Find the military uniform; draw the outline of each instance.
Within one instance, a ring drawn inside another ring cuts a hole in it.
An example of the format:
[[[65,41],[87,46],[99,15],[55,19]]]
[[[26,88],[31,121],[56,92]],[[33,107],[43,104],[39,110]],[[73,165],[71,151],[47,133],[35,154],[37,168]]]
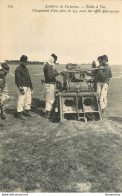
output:
[[[31,104],[31,92],[33,88],[29,72],[26,66],[27,62],[27,59],[28,57],[24,55],[22,55],[22,57],[20,59],[20,66],[16,68],[15,73],[15,82],[18,88],[18,100],[17,107],[18,117],[22,118],[20,119],[25,119],[25,116],[24,118],[23,113],[24,109],[26,110],[25,113],[28,116],[33,116],[30,114]]]
[[[45,110],[47,114],[47,118],[48,118],[52,109],[55,98],[55,88],[56,76],[58,76],[59,75],[55,68],[54,69],[55,65],[54,60],[56,59],[57,61],[57,56],[53,54],[55,56],[51,56],[49,60],[50,61],[46,63],[44,67],[45,84],[45,99],[46,103],[45,106]]]
[[[107,94],[109,83],[110,78],[112,78],[112,74],[110,66],[106,63],[103,65],[98,67],[102,68],[101,67],[105,69],[101,69],[97,70],[95,77],[95,81],[97,85],[97,93],[99,94],[100,100],[100,105],[102,110],[104,110],[107,106]],[[101,61],[106,60],[104,61],[108,62],[108,57],[105,55],[104,54],[101,58]]]

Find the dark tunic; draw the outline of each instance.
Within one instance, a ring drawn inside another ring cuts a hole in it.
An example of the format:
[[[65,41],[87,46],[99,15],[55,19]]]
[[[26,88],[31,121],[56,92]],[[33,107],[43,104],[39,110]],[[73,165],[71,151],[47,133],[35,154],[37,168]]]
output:
[[[106,65],[104,68],[106,69],[102,69],[96,70],[95,75],[95,82],[103,82],[109,84],[109,79],[112,78],[112,74],[110,66]]]
[[[58,75],[59,75],[57,71],[54,69],[53,70],[53,66],[48,63],[46,63],[44,67],[44,73],[45,79],[45,83],[55,83],[56,81],[55,77]]]
[[[30,76],[28,69],[24,66],[20,65],[20,66],[16,68],[15,73],[15,82],[18,87],[20,86],[23,87],[28,87],[32,88],[32,84]]]

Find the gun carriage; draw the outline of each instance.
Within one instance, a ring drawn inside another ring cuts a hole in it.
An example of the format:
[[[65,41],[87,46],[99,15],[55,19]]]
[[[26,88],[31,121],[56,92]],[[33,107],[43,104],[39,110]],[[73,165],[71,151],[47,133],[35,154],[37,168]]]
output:
[[[100,105],[99,101],[99,97],[94,87],[94,81],[91,79],[86,79],[85,76],[85,72],[88,71],[92,71],[96,69],[81,69],[76,66],[77,65],[68,64],[65,70],[62,70],[63,82],[63,84],[57,82],[56,92],[55,111],[59,113],[60,119],[61,120],[65,119],[70,120],[84,121],[84,122],[96,120],[101,120],[102,118]]]

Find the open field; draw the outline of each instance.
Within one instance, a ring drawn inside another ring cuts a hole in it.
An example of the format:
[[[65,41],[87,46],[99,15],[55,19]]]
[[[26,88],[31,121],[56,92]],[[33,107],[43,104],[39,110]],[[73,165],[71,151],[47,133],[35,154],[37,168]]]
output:
[[[105,119],[102,121],[92,122],[62,121],[64,122],[53,123],[44,118],[43,112],[44,108],[43,99],[43,86],[40,82],[40,78],[43,79],[42,65],[30,65],[29,69],[34,87],[34,90],[32,104],[32,110],[35,114],[35,117],[29,118],[25,121],[22,121],[16,118],[17,90],[14,81],[14,71],[16,67],[15,65],[11,65],[10,73],[7,77],[9,95],[13,98],[7,102],[7,106],[6,108],[7,118],[5,121],[1,120],[0,123],[0,192],[78,192],[122,192],[122,89],[122,70],[121,66],[112,66],[113,77],[110,83],[108,94],[108,106],[105,115]],[[62,69],[60,65],[58,69]]]

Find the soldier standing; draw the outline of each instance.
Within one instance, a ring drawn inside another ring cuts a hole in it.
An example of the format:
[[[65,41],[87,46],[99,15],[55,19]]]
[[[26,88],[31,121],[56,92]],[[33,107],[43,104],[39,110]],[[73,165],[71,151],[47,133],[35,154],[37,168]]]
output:
[[[97,70],[95,70],[91,73],[86,72],[87,75],[90,75],[94,77],[95,90],[98,94],[99,96],[100,104],[102,112],[102,116],[104,115],[104,111],[107,106],[107,94],[109,83],[109,81],[112,76],[111,69],[109,65],[107,64],[108,60],[108,57],[105,55],[101,56],[99,56],[98,59],[99,65]]]
[[[20,59],[20,66],[17,67],[15,71],[15,82],[18,88],[18,100],[17,107],[18,117],[23,120],[26,119],[26,116],[31,117],[35,115],[30,112],[31,106],[31,95],[33,88],[29,72],[26,66],[27,66],[27,61],[28,57],[24,55],[22,55]],[[26,115],[24,117],[23,113],[24,114]],[[24,113],[22,112],[24,111]],[[25,112],[24,110],[25,109]]]
[[[54,54],[52,54],[48,62],[47,61],[44,67],[45,84],[45,102],[46,100],[45,107],[45,115],[46,113],[45,117],[48,118],[50,117],[50,113],[52,109],[55,98],[55,90],[56,76],[60,75],[59,74],[55,68],[55,65],[58,57]]]
[[[99,64],[100,62],[99,68],[103,68],[104,69],[99,69],[97,72],[96,77],[95,75],[95,79],[97,83],[97,93],[99,94],[100,100],[100,104],[102,112],[102,115],[104,115],[104,111],[107,106],[107,94],[109,83],[110,78],[112,78],[112,74],[110,66],[106,63],[108,63],[108,57],[105,55],[99,57],[98,58]]]
[[[6,78],[8,71],[9,73],[9,65],[8,67],[7,63],[2,63],[0,69],[0,103],[1,117],[3,120],[6,118],[5,108],[4,103],[5,99],[9,98],[8,97],[8,91],[6,83],[6,81],[5,76]]]

